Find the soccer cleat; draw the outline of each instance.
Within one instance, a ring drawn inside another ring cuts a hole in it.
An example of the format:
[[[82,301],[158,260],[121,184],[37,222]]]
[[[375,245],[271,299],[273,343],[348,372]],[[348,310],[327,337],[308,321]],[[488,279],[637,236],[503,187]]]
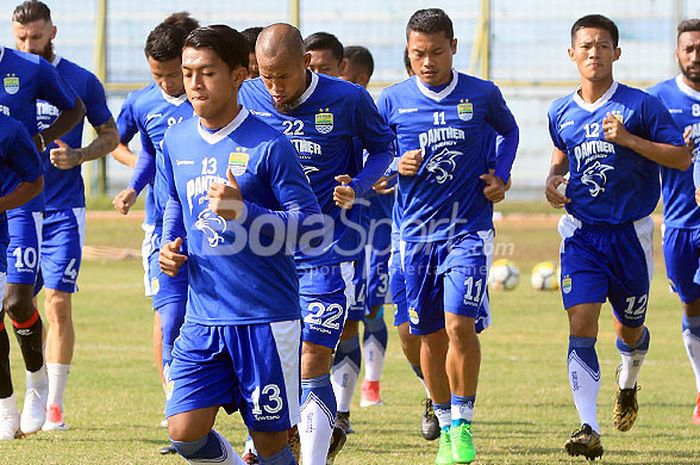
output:
[[[350,412],[342,412],[338,411],[336,417],[336,427],[341,428],[346,435],[355,433],[351,425],[350,420]]]
[[[46,420],[43,425],[42,428],[43,431],[64,431],[68,430],[68,426],[64,423],[63,418],[63,413],[61,409],[58,404],[50,404],[47,409],[47,413]]]
[[[342,449],[347,440],[347,436],[344,430],[338,426],[335,426],[332,434],[331,441],[327,457],[326,464],[329,465],[333,465],[336,458],[338,454]]]
[[[258,458],[252,451],[248,450],[247,450],[245,454],[242,457],[243,462],[248,465],[255,465],[259,464],[259,462]]]
[[[440,437],[440,431],[441,431],[438,420],[434,412],[433,404],[430,398],[425,398],[422,402],[424,405],[424,411],[421,422],[421,432],[424,439],[432,441]]]
[[[476,455],[476,451],[473,443],[471,431],[471,424],[463,423],[458,426],[452,426],[449,431],[450,435],[452,455],[455,464],[468,464],[474,461]]]
[[[13,410],[4,410],[0,411],[0,441],[6,440],[10,440],[21,437],[20,426],[20,416],[19,412],[16,408]]]
[[[613,426],[618,430],[622,432],[630,431],[636,420],[638,412],[638,404],[636,394],[639,388],[636,384],[633,388],[625,389],[621,389],[617,381],[621,367],[622,366],[618,366],[616,377],[616,397],[613,410]]]
[[[361,394],[360,407],[380,406],[384,404],[383,403],[380,397],[380,385],[379,381],[372,381],[364,380],[361,387]]]
[[[572,432],[571,436],[565,444],[565,448],[570,456],[578,456],[582,455],[588,460],[594,461],[598,457],[602,457],[604,450],[600,438],[600,434],[592,430],[592,428],[587,424],[583,424],[580,428]]]
[[[453,453],[451,441],[451,436],[449,431],[440,429],[438,450],[435,461],[435,465],[453,465],[454,463]]]
[[[171,444],[168,445],[163,447],[159,448],[159,453],[162,455],[177,454],[177,449]]]
[[[26,391],[25,398],[20,421],[20,428],[23,434],[34,434],[41,430],[46,420],[46,401],[48,393],[48,385],[41,387],[28,387]]]
[[[700,425],[700,393],[698,393],[696,400],[696,405],[693,412],[691,422],[694,425]]]

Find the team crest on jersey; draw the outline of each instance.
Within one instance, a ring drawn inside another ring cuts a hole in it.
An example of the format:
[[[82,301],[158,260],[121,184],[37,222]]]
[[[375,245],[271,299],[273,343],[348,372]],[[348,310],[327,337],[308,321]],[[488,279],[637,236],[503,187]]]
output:
[[[453,172],[457,165],[455,159],[463,154],[462,152],[451,150],[445,147],[438,153],[432,156],[426,165],[426,170],[434,175],[438,184],[442,184],[454,178]]]
[[[609,171],[614,170],[614,167],[596,161],[584,170],[581,177],[581,182],[587,186],[592,197],[596,197],[601,193],[605,191],[605,186],[607,182],[607,177],[606,172]]]
[[[13,95],[19,92],[20,86],[20,81],[19,77],[18,77],[13,74],[8,74],[3,80],[4,89],[8,95]]]
[[[249,155],[246,148],[240,147],[236,147],[235,151],[230,153],[228,161],[228,166],[233,176],[240,176],[244,174],[247,168],[249,160]]]
[[[329,110],[329,108],[321,109],[315,116],[315,127],[318,132],[322,134],[328,134],[333,130],[334,126],[334,115]]]
[[[460,99],[460,103],[457,106],[458,115],[459,119],[466,122],[471,120],[473,117],[473,104],[467,99]]]
[[[159,279],[157,277],[151,279],[151,291],[152,295],[156,295],[159,293],[160,287]]]
[[[569,276],[565,276],[562,280],[561,284],[561,288],[564,294],[568,294],[571,292],[572,288],[572,278]]]

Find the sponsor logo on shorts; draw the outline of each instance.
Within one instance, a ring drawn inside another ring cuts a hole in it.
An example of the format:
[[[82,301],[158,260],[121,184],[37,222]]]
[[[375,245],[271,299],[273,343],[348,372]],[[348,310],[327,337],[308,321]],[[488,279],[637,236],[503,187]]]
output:
[[[562,279],[561,286],[562,290],[564,294],[568,294],[571,292],[572,288],[572,279],[570,276],[566,276]]]
[[[411,323],[416,324],[420,323],[419,322],[419,316],[417,312],[414,307],[410,307],[409,310],[409,316]]]

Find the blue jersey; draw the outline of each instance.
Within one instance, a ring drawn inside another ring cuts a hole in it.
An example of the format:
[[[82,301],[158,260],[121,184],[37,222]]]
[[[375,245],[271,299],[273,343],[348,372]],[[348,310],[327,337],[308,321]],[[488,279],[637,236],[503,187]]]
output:
[[[683,171],[661,166],[662,186],[662,192],[664,203],[664,223],[670,227],[679,228],[700,228],[700,209],[695,202],[694,193],[695,189],[692,170]],[[694,155],[696,162],[700,148],[700,92],[693,90],[683,82],[683,77],[679,74],[677,77],[660,83],[649,89],[649,93],[659,98],[669,111],[671,116],[682,131],[691,130],[693,143],[695,144]]]
[[[157,88],[156,83],[151,83],[141,89],[129,93],[124,101],[116,122],[121,144],[127,145],[139,131],[133,112],[133,106],[135,102],[141,94],[149,91],[150,89]],[[145,215],[144,224],[155,225],[155,203],[152,182],[148,187],[145,202]]]
[[[549,110],[549,130],[554,146],[568,155],[570,178],[566,190],[566,196],[572,200],[565,208],[569,213],[585,224],[622,224],[638,220],[649,215],[657,205],[660,193],[659,170],[658,164],[627,148],[606,140],[602,129],[604,117],[609,113],[621,119],[627,131],[650,141],[680,146],[684,145],[682,135],[667,110],[659,100],[643,91],[615,82],[596,103],[588,104],[575,92],[553,102]]]
[[[163,223],[163,243],[174,240],[179,223],[184,223],[187,244],[189,283],[186,320],[203,325],[234,325],[266,323],[300,318],[299,291],[292,251],[311,215],[318,215],[320,210],[292,146],[285,137],[253,116],[246,109],[242,109],[233,121],[213,134],[201,127],[200,118],[194,117],[170,128],[164,138],[165,174],[170,193]],[[212,183],[226,183],[228,168],[236,178],[244,200],[246,213],[240,220],[226,221],[208,209],[208,190]]]
[[[447,240],[468,233],[492,228],[493,205],[483,194],[484,183],[478,177],[488,172],[493,159],[494,132],[504,135],[517,134],[517,125],[498,88],[491,82],[453,71],[452,81],[440,92],[432,91],[414,77],[385,89],[380,96],[378,104],[380,111],[396,135],[397,157],[410,150],[422,149],[424,160],[416,176],[399,176],[399,196],[402,209],[401,238],[410,242]],[[507,183],[515,154],[514,147],[503,152],[495,162],[496,174]]]
[[[53,63],[62,79],[69,85],[82,100],[86,108],[86,116],[92,127],[97,127],[109,121],[112,116],[107,105],[104,88],[97,78],[89,71],[61,57],[56,56]],[[51,164],[49,156],[50,149],[57,147],[52,141],[42,155],[42,162],[45,178],[45,210],[56,210],[73,208],[85,206],[84,187],[80,165],[68,170],[58,169]],[[38,130],[42,131],[54,123],[60,112],[57,108],[47,101],[39,100],[37,104],[37,118]],[[83,120],[60,139],[73,149],[82,147],[83,125]]]
[[[42,174],[38,151],[27,130],[20,123],[4,114],[0,114],[0,181],[4,182],[11,173],[18,182],[32,182],[37,180]],[[6,256],[6,249],[9,242],[6,213],[0,211],[0,273],[5,273],[7,269]]]
[[[141,151],[129,187],[139,192],[147,185],[151,185],[153,196],[153,223],[157,226],[162,225],[163,214],[168,197],[167,185],[163,176],[164,169],[162,147],[162,141],[166,131],[169,127],[193,116],[193,109],[185,93],[177,97],[169,96],[157,86],[151,86],[140,93],[131,106],[132,115],[137,129],[141,135]]]
[[[54,66],[41,57],[0,46],[0,76],[3,81],[0,90],[0,112],[12,117],[22,123],[32,137],[37,131],[37,100],[44,100],[49,102],[61,111],[72,109],[75,103],[76,96],[73,90],[62,80]],[[44,197],[43,193],[20,208],[29,211],[42,211],[44,207]],[[3,180],[2,193],[7,192],[15,187],[18,183],[18,179],[12,172]]]
[[[337,207],[333,200],[333,189],[340,184],[333,177],[348,173],[353,179],[352,185],[358,197],[362,196],[384,172],[391,160],[393,136],[380,116],[372,99],[364,88],[336,78],[309,72],[310,84],[293,110],[283,114],[277,111],[261,78],[245,81],[239,95],[241,103],[253,113],[287,136],[297,150],[300,162],[332,231],[332,238],[327,238],[320,254],[318,249],[307,255],[300,251],[296,256],[298,265],[303,268],[333,264],[354,259],[361,249],[359,231],[362,223],[362,208],[352,208],[348,211]],[[361,153],[355,140],[369,153],[367,164],[361,169]]]

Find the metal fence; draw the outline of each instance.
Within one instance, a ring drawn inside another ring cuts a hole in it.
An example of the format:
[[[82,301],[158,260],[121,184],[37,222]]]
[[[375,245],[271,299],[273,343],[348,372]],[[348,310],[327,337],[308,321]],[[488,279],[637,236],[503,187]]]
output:
[[[495,80],[500,86],[521,127],[521,146],[513,173],[515,196],[528,197],[537,195],[547,170],[551,146],[546,127],[546,111],[550,101],[576,86],[576,71],[566,55],[570,25],[583,14],[598,13],[611,17],[620,27],[622,56],[616,67],[616,79],[643,88],[677,73],[674,55],[676,25],[681,18],[700,16],[700,0],[590,0],[583,2],[548,0],[441,0],[428,4],[419,0],[355,0],[351,2],[327,0],[269,0],[262,2],[231,0],[91,0],[44,0],[52,9],[53,19],[59,31],[55,44],[57,53],[95,72],[105,81],[111,107],[116,115],[126,94],[148,82],[150,78],[143,54],[143,45],[148,32],[166,16],[175,11],[187,10],[203,24],[224,23],[239,29],[281,21],[297,24],[304,35],[323,30],[334,33],[346,45],[366,45],[374,54],[376,69],[370,89],[375,96],[386,86],[404,78],[402,56],[405,45],[405,23],[416,9],[432,6],[443,8],[452,18],[459,46],[454,65],[459,69]],[[108,188],[112,191],[122,187],[128,178],[129,170],[108,159],[105,171],[108,183],[104,186],[98,184],[100,170],[92,167],[89,174],[93,193]],[[12,45],[10,22],[12,11],[19,0],[0,0],[0,43]]]

